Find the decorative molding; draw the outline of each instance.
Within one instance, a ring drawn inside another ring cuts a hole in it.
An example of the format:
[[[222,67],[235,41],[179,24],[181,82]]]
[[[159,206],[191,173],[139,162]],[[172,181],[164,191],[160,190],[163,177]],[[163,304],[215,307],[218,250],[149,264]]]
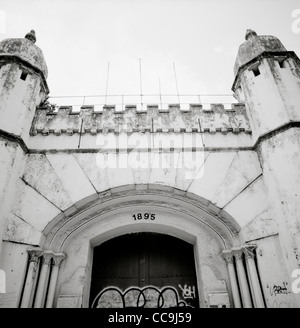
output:
[[[29,255],[30,259],[29,257],[29,262],[32,262],[37,263],[39,259],[43,254],[43,251],[40,249],[28,249],[27,251]]]
[[[236,262],[241,261],[243,261],[244,255],[242,248],[234,248],[233,247],[232,252],[235,258]]]
[[[283,125],[265,134],[258,137],[252,149],[257,151],[258,147],[260,146],[263,141],[270,139],[275,136],[286,131],[287,130],[293,128],[299,128],[300,126],[300,122],[296,121],[294,122],[290,122]]]
[[[61,263],[66,257],[64,253],[54,253],[53,256],[54,266],[59,267],[60,267]]]
[[[42,259],[42,263],[46,265],[50,265],[51,261],[52,257],[53,259],[54,253],[54,252],[50,250],[46,250],[48,251],[44,251]]]
[[[0,138],[2,138],[10,141],[11,142],[19,144],[19,145],[22,149],[25,154],[29,153],[29,150],[27,146],[21,137],[10,133],[0,129]]]
[[[210,104],[209,111],[200,104],[189,104],[189,110],[182,110],[179,104],[169,104],[167,109],[163,112],[159,109],[159,105],[148,105],[146,110],[142,112],[137,110],[138,105],[124,105],[123,110],[119,112],[114,105],[108,106],[103,106],[100,111],[95,111],[95,106],[82,106],[79,112],[73,112],[72,106],[60,106],[57,111],[52,111],[46,108],[37,108],[31,129],[31,137],[39,134],[46,136],[51,134],[57,136],[65,134],[71,136],[75,133],[83,135],[87,133],[92,135],[112,133],[118,134],[121,132],[130,133],[137,132],[144,133],[148,132],[155,133],[208,133],[212,134],[219,133],[225,134],[230,133],[237,134],[243,132],[248,134],[252,133],[244,104],[238,103],[231,104],[230,108],[226,107],[222,104]],[[201,130],[199,124],[199,119],[201,122]]]
[[[233,251],[228,250],[224,250],[223,252],[222,250],[222,256],[226,262],[227,266],[229,264],[233,264],[234,262],[234,256],[232,252]]]
[[[244,253],[246,261],[248,259],[254,259],[255,257],[255,255],[254,250],[255,250],[257,246],[255,245],[244,245],[242,248],[243,253]]]

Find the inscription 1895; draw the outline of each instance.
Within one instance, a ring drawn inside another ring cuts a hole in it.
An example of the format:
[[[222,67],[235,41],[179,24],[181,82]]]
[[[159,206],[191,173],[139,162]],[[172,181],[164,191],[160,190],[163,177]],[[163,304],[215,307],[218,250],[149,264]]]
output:
[[[155,220],[155,214],[151,213],[147,213],[141,214],[143,213],[136,213],[138,214],[133,214],[134,221],[135,220],[143,220],[141,219],[148,220]]]

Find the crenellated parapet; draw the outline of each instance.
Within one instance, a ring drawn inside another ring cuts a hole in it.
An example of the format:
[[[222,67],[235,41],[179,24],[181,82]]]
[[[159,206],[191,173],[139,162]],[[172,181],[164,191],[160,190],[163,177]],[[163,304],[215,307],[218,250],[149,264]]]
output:
[[[31,131],[32,136],[39,134],[45,135],[54,134],[58,136],[62,134],[71,135],[75,133],[89,133],[93,135],[101,133],[113,133],[118,134],[123,132],[128,133],[138,132],[185,133],[200,132],[213,134],[216,133],[251,133],[248,116],[247,116],[244,104],[238,103],[228,105],[218,104],[202,105],[204,104],[190,104],[188,108],[183,108],[178,104],[170,104],[167,108],[162,109],[157,105],[147,105],[147,108],[143,110],[138,106],[134,105],[126,105],[124,110],[119,110],[118,106],[110,105],[104,106],[102,111],[95,111],[94,106],[82,106],[80,110],[76,112],[72,111],[72,106],[60,106],[57,111],[50,111],[46,108],[37,108]]]

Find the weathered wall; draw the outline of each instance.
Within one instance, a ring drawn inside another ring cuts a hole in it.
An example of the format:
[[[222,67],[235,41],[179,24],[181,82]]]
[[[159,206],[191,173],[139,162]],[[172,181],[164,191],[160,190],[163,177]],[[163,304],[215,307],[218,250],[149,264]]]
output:
[[[158,105],[148,105],[146,110],[134,105],[107,106],[100,112],[94,111],[94,106],[83,106],[79,112],[72,112],[72,107],[60,107],[57,112],[37,107],[48,91],[45,80],[47,70],[41,51],[25,39],[12,40],[2,43],[0,70],[0,133],[0,170],[8,175],[0,175],[0,234],[3,230],[3,250],[0,254],[0,266],[7,274],[7,293],[0,296],[0,306],[18,307],[27,265],[27,247],[34,246],[66,253],[67,257],[62,263],[55,303],[58,307],[87,305],[93,246],[115,236],[133,231],[151,231],[171,234],[194,245],[198,283],[202,305],[208,305],[215,292],[228,293],[232,304],[226,265],[221,256],[222,250],[249,243],[257,244],[257,264],[267,307],[299,306],[299,301],[290,291],[290,274],[299,264],[300,235],[299,230],[299,162],[300,76],[299,61],[293,52],[286,52],[279,40],[273,37],[258,37],[254,31],[248,31],[245,43],[240,48],[235,67],[236,78],[233,89],[242,104],[204,106],[191,103],[189,110],[175,104],[163,109]],[[158,213],[158,219],[152,222],[132,221],[133,210],[141,211],[145,209]],[[23,69],[29,74],[25,79],[20,79]],[[32,62],[32,50],[38,62]]]
[[[286,265],[286,259],[283,253],[281,243],[278,234],[256,241],[257,247],[256,254],[257,252],[257,257],[258,269],[260,274],[266,305],[269,308],[292,308],[299,307],[295,298],[296,295],[292,292],[290,278],[290,273]]]
[[[0,174],[0,209],[1,207],[0,216],[0,235],[2,236],[6,228],[6,219],[10,212],[14,204],[15,200],[16,185],[17,181],[22,173],[22,163],[25,157],[24,152],[18,144],[0,137],[0,151],[1,155],[0,160],[0,172],[6,172],[6,174]],[[0,243],[0,253],[1,251],[2,237]]]
[[[7,251],[10,251],[11,242],[23,245],[37,245],[43,247],[45,236],[45,228],[50,229],[54,217],[63,222],[85,208],[89,202],[95,202],[115,190],[119,192],[130,190],[145,192],[154,188],[175,192],[186,197],[191,197],[201,201],[209,214],[224,223],[235,221],[235,227],[240,230],[239,236],[235,236],[237,244],[265,237],[278,231],[273,221],[272,209],[267,196],[268,191],[261,173],[261,168],[255,151],[229,150],[209,152],[190,152],[177,149],[171,152],[165,151],[149,153],[145,151],[129,152],[81,152],[61,151],[55,152],[47,151],[43,154],[27,154],[24,171],[17,183],[14,205],[8,219],[4,238]],[[72,250],[79,248],[80,242],[77,247],[64,249],[68,254],[68,258],[62,268],[64,273],[64,266],[70,266],[61,279],[62,286],[65,279],[73,281],[68,275],[77,277],[76,272],[81,272],[78,279],[88,273],[90,266],[87,262],[90,257],[89,236],[83,235],[81,241],[81,251],[85,251],[84,257],[76,256]],[[217,281],[227,279],[225,272],[218,274],[218,266],[226,268],[222,258],[217,259],[217,253],[222,253],[220,248],[212,255],[207,254],[203,264],[203,280],[206,285],[206,302],[208,302],[208,293],[215,288],[221,288],[222,283]],[[81,298],[86,302],[86,285],[77,281],[57,290],[61,295],[66,295],[68,288],[82,290],[77,295],[83,295],[77,300],[81,305]],[[15,276],[8,275],[10,293],[17,295],[19,286],[14,286]],[[22,273],[26,266],[19,263],[13,269],[19,272],[19,280],[23,279]],[[192,227],[191,222],[189,226],[182,226],[182,231],[186,231]],[[100,234],[104,232],[104,227],[94,231]],[[145,165],[136,168],[137,160]],[[205,246],[201,244],[200,255],[204,252]],[[211,272],[215,272],[217,279],[211,277]],[[204,238],[206,242],[210,245],[210,241]],[[68,302],[66,298],[60,301]],[[90,218],[87,211],[86,218]],[[74,266],[72,274],[72,262]]]
[[[35,114],[36,104],[40,102],[44,95],[44,93],[41,88],[41,84],[40,77],[37,75],[27,70],[28,74],[25,81],[21,79],[22,69],[19,65],[15,63],[3,65],[0,68],[0,114],[1,118],[0,123],[0,129],[16,136],[22,137],[23,141],[27,144],[29,137],[29,133],[32,121]]]
[[[276,218],[280,233],[280,237],[284,251],[287,266],[290,276],[292,271],[298,268],[300,264],[299,254],[300,248],[300,203],[299,199],[300,195],[300,176],[299,172],[300,168],[300,156],[299,152],[300,144],[300,132],[299,128],[291,128],[261,143],[259,149],[265,180],[269,187],[270,199],[276,211]]]
[[[14,207],[10,216],[11,222],[23,220],[23,224],[29,224],[31,228],[27,230],[39,245],[42,241],[41,231],[54,217],[63,212],[69,213],[73,205],[96,193],[101,193],[112,188],[131,185],[160,185],[174,188],[196,195],[210,203],[213,210],[222,215],[222,210],[230,214],[242,228],[248,225],[253,219],[257,218],[268,210],[269,206],[266,187],[261,176],[261,169],[255,152],[237,151],[235,152],[216,152],[201,154],[196,158],[194,153],[189,152],[159,153],[148,154],[147,152],[141,153],[120,154],[108,153],[80,153],[34,154],[28,155],[24,173],[18,183]],[[134,163],[144,155],[147,161],[150,157],[151,166],[145,161],[145,167],[136,167],[130,164]],[[17,238],[17,234],[7,233],[12,238]],[[162,167],[158,166],[160,161],[163,162]]]
[[[296,81],[300,79],[300,70],[293,58],[285,59],[282,68],[277,60],[272,58],[263,58],[257,66],[260,72],[256,77],[251,69],[246,69],[243,73],[243,77],[240,81],[241,88],[236,91],[239,96],[240,101],[244,99],[246,106],[248,115],[250,120],[254,138],[255,139],[288,123],[292,122],[296,122],[300,120],[300,113],[299,109],[300,99],[300,85]]]
[[[77,133],[81,130],[81,123],[83,119],[82,133],[88,132],[92,134],[112,132],[116,133],[125,132],[129,133],[150,131],[153,132],[201,132],[199,131],[214,133],[217,131],[224,133],[232,132],[237,133],[244,131],[247,133],[251,133],[245,108],[243,104],[232,104],[225,108],[223,104],[212,104],[208,107],[198,104],[191,104],[189,110],[181,110],[179,105],[169,105],[168,109],[161,110],[158,105],[148,105],[147,110],[139,111],[136,105],[125,106],[122,111],[116,111],[114,106],[104,107],[103,111],[94,112],[94,106],[82,106],[80,112],[72,112],[72,106],[59,107],[58,111],[50,112],[46,109],[38,109],[35,116],[31,131],[32,136],[38,133],[45,135],[52,133],[59,135],[64,132],[70,135]],[[201,124],[200,130],[199,120]]]
[[[27,244],[6,242],[4,240],[2,247],[2,251],[0,257],[1,268],[5,271],[6,275],[6,293],[0,293],[0,308],[17,308],[19,305],[25,277],[28,257],[27,250],[28,246]]]
[[[167,233],[172,235],[176,234],[170,227],[174,226],[178,231],[183,230],[188,237],[184,238],[194,245],[197,272],[198,274],[198,283],[200,291],[200,299],[201,306],[209,305],[208,295],[211,293],[230,293],[228,274],[225,262],[220,256],[220,252],[224,246],[218,236],[208,230],[199,222],[195,222],[185,219],[182,214],[177,213],[171,208],[164,208],[150,204],[145,205],[136,205],[125,208],[112,210],[111,213],[101,214],[93,224],[91,223],[73,233],[71,238],[64,242],[63,251],[69,255],[62,265],[62,273],[59,279],[57,291],[58,307],[63,299],[64,306],[73,306],[74,299],[77,299],[76,303],[87,307],[89,299],[90,273],[92,262],[92,247],[120,234],[142,231],[149,231]],[[156,214],[155,220],[149,221],[132,221],[132,213],[147,212]],[[183,295],[180,295],[183,300]]]
[[[220,255],[222,250],[234,245],[239,245],[272,236],[279,231],[274,216],[275,209],[269,198],[269,187],[262,173],[262,168],[255,150],[243,106],[237,106],[236,112],[226,113],[222,105],[207,113],[199,108],[192,109],[194,114],[188,119],[183,119],[187,113],[181,113],[176,106],[167,113],[153,113],[153,109],[146,113],[137,115],[144,118],[130,122],[132,108],[119,115],[110,109],[100,115],[85,109],[73,115],[61,108],[57,114],[49,113],[44,109],[38,110],[28,144],[30,151],[24,163],[24,170],[18,179],[14,205],[8,217],[4,239],[9,250],[10,242],[53,248],[58,252],[63,251],[69,255],[62,264],[56,296],[56,306],[79,306],[88,304],[89,275],[91,267],[92,251],[90,243],[93,238],[92,234],[105,236],[106,229],[119,229],[116,234],[127,233],[132,227],[127,221],[122,225],[122,220],[118,219],[116,227],[106,226],[99,218],[101,210],[93,214],[93,209],[110,195],[134,194],[149,195],[157,190],[157,195],[161,192],[191,199],[199,203],[205,212],[194,213],[201,221],[208,212],[207,222],[228,241],[215,249],[207,231],[198,239],[202,242],[192,242],[201,261],[198,265],[199,284],[204,291],[202,303],[208,305],[215,292],[229,292],[229,298],[232,306],[232,297],[228,288],[229,284],[225,262]],[[101,224],[97,227],[93,224],[90,231],[79,228],[97,216]],[[166,124],[171,129],[159,130],[163,123],[159,115],[169,118]],[[84,129],[78,148],[81,117],[85,119]],[[163,227],[169,220],[166,214],[156,231],[163,232]],[[192,220],[181,227],[182,231],[188,231],[194,226]],[[103,131],[104,117],[111,122],[110,128]],[[201,127],[206,130],[201,135],[199,124],[197,132],[196,124],[201,117]],[[62,242],[69,234],[74,244]],[[76,223],[72,218],[80,217],[81,213],[84,217]],[[110,209],[119,207],[115,199]],[[152,119],[157,128],[151,133]],[[17,294],[17,287],[11,287],[13,293]],[[267,276],[263,276],[263,283],[268,282]],[[168,232],[173,230],[170,222]],[[78,230],[82,234],[72,235]],[[59,233],[64,224],[66,229]],[[228,231],[222,231],[222,224]],[[122,209],[123,220],[126,212]],[[185,239],[183,232],[179,237]],[[173,206],[169,197],[169,206]],[[8,277],[11,281],[16,277]],[[212,220],[220,222],[215,224]]]
[[[233,87],[239,101],[245,103],[259,160],[261,164],[263,176],[271,209],[263,214],[264,220],[256,223],[256,227],[262,232],[271,223],[274,236],[261,241],[254,241],[258,244],[269,245],[270,250],[263,252],[258,258],[262,279],[266,282],[263,287],[265,292],[267,305],[271,307],[277,307],[286,306],[299,307],[300,303],[299,295],[291,293],[292,272],[300,266],[299,256],[300,245],[299,214],[300,208],[299,195],[299,159],[300,85],[300,65],[299,58],[292,52],[287,51],[276,37],[258,36],[253,31],[246,36],[246,42],[241,46],[237,57],[235,71],[236,78]],[[275,273],[272,278],[268,277],[266,265],[269,262]],[[275,259],[275,249],[277,262],[273,263],[271,259]]]

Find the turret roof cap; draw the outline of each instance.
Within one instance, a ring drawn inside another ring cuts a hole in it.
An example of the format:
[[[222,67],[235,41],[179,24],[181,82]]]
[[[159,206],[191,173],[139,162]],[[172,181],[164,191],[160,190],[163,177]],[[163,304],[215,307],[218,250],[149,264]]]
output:
[[[38,70],[42,73],[45,79],[46,79],[48,75],[48,71],[46,63],[42,51],[39,47],[35,45],[36,39],[35,31],[31,30],[30,32],[26,34],[24,38],[12,38],[6,39],[0,42],[0,60],[2,56],[6,58],[12,57],[16,57],[29,64]]]
[[[240,45],[236,59],[234,67],[234,75],[236,76],[240,67],[241,67],[260,55],[265,52],[286,52],[286,49],[278,38],[274,36],[266,35],[258,35],[255,31],[251,29],[247,29],[245,36],[246,41]]]

